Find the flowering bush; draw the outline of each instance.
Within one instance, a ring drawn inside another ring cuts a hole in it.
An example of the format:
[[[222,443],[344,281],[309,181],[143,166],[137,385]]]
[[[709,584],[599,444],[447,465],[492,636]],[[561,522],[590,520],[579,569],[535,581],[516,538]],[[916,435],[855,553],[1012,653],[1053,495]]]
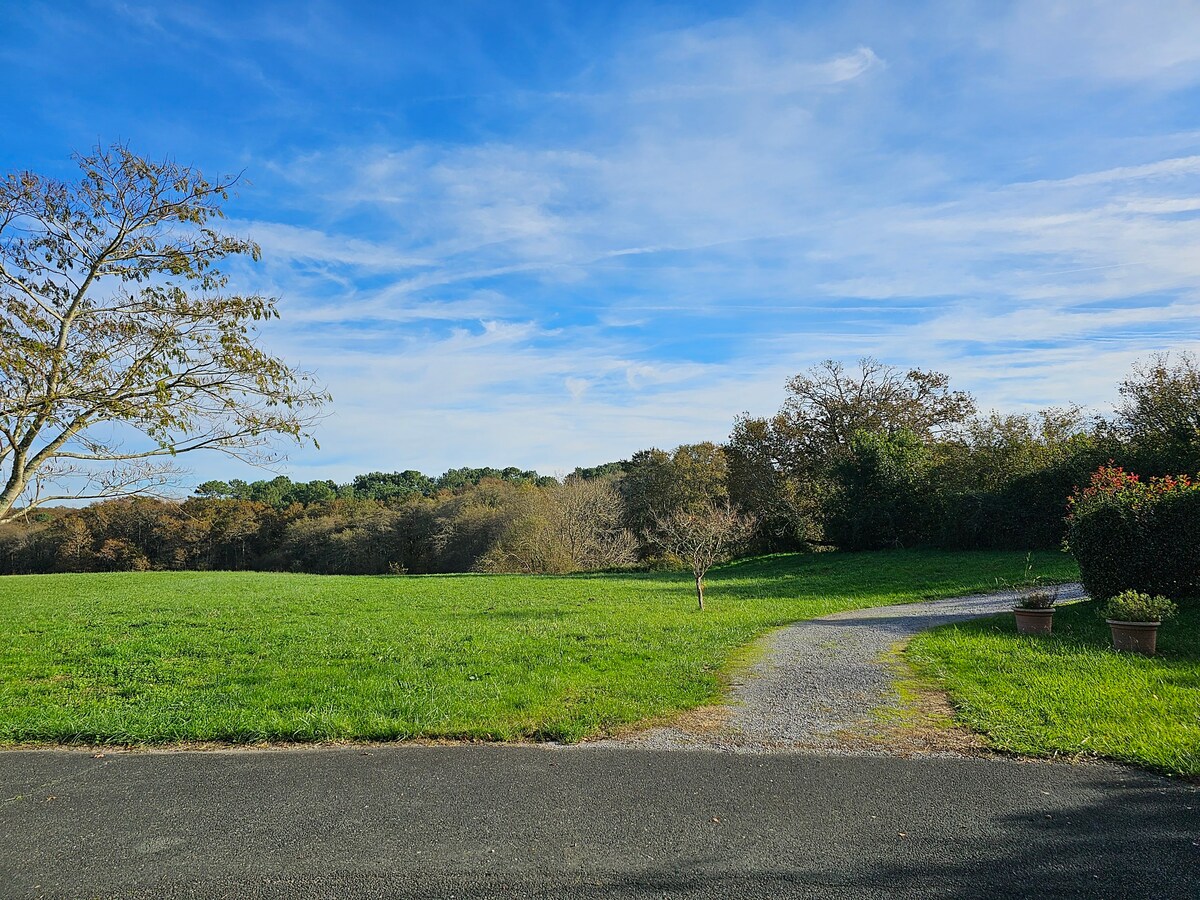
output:
[[[1067,543],[1079,564],[1084,587],[1094,597],[1105,599],[1130,589],[1200,602],[1200,484],[1187,476],[1143,479],[1116,466],[1100,466],[1085,488],[1077,488],[1068,501]]]
[[[1131,506],[1143,505],[1165,495],[1196,490],[1198,486],[1188,475],[1156,477],[1143,481],[1138,475],[1127,472],[1120,466],[1100,466],[1091,476],[1089,485],[1082,489],[1076,488],[1068,502],[1068,521],[1072,518],[1080,506],[1086,507],[1089,502],[1106,499],[1113,499]]]

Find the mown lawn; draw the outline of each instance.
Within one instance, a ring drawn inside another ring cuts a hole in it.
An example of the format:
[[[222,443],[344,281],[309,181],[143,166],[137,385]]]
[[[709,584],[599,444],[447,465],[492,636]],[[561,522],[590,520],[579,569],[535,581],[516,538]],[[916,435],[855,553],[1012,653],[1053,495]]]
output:
[[[0,577],[0,742],[148,743],[205,740],[226,741],[439,738],[575,740],[712,700],[720,691],[722,674],[735,651],[769,627],[840,610],[990,590],[1023,574],[1024,554],[897,551],[871,554],[780,555],[730,565],[709,574],[708,609],[696,611],[691,580],[682,573],[541,577],[510,576],[336,577],[255,573],[162,573]],[[1076,577],[1072,561],[1059,553],[1035,558],[1037,571],[1052,580]]]
[[[1040,638],[1017,635],[1011,614],[983,619],[924,633],[912,641],[906,651],[907,660],[923,675],[937,680],[947,689],[961,722],[986,735],[993,747],[1028,755],[1087,754],[1130,762],[1173,774],[1200,775],[1200,610],[1193,606],[1159,629],[1158,656],[1147,658],[1112,652],[1108,627],[1096,612],[1096,602],[1064,605],[1056,612],[1052,636]]]

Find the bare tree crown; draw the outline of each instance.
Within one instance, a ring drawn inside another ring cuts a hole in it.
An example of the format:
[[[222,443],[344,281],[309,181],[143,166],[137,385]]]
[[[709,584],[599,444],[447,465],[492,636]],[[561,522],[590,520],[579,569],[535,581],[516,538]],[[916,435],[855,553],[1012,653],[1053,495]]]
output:
[[[756,523],[754,516],[738,513],[729,504],[708,501],[686,508],[678,508],[665,515],[655,516],[653,531],[646,536],[664,550],[680,558],[690,566],[694,579],[699,609],[704,609],[704,578],[710,568],[731,558],[754,531]]]

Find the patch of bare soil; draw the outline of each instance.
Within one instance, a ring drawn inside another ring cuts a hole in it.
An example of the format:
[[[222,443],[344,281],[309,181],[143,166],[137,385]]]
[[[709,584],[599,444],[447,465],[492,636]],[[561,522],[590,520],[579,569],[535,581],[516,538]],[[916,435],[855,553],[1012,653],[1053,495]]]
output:
[[[871,719],[854,728],[838,732],[838,737],[848,749],[874,749],[905,756],[928,754],[980,755],[988,752],[988,745],[983,736],[954,722],[955,711],[946,694],[933,683],[918,677],[903,659],[902,652],[906,642],[901,642],[880,656],[879,662],[889,670],[894,680],[896,696],[893,704],[876,709]]]
[[[652,730],[666,729],[698,737],[713,736],[727,732],[731,710],[728,705],[713,704],[694,708],[671,715],[629,724],[597,739],[601,741],[617,740],[622,741],[629,740]]]

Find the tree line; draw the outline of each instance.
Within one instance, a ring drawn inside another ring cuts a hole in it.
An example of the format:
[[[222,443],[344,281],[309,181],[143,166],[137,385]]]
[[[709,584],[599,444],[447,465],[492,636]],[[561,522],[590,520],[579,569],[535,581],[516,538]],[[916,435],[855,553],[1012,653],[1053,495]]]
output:
[[[905,371],[865,358],[854,369],[830,360],[788,381],[785,403],[773,417],[738,416],[728,440],[642,450],[623,460],[576,470],[563,480],[516,468],[462,468],[434,478],[415,471],[361,474],[344,485],[328,481],[295,482],[285,476],[249,483],[208,481],[184,502],[145,498],[104,501],[81,509],[43,508],[0,528],[0,573],[158,569],[254,569],[339,574],[466,572],[558,573],[677,563],[663,534],[669,520],[694,522],[733,510],[755,524],[743,551],[766,552],[833,547],[850,550],[908,547],[1047,549],[1062,543],[1067,499],[1101,465],[1118,465],[1147,477],[1200,472],[1200,367],[1192,355],[1160,355],[1138,364],[1119,386],[1114,416],[1088,416],[1075,405],[1024,414],[979,413],[971,395],[952,388],[946,375],[916,369]]]
[[[702,603],[702,566],[731,550],[770,551],[834,546],[850,550],[908,546],[1036,548],[1060,543],[1066,497],[1104,463],[1149,477],[1200,471],[1200,374],[1192,355],[1153,357],[1121,383],[1115,416],[1095,418],[1071,406],[1018,415],[978,412],[974,399],[937,372],[897,369],[867,358],[852,369],[831,360],[789,380],[785,403],[773,417],[739,416],[727,441],[639,451],[629,458],[575,471],[563,481],[514,468],[452,470],[436,478],[413,470],[361,475],[349,482],[207,481],[185,502],[150,499],[178,479],[175,460],[208,449],[264,465],[276,460],[276,438],[306,443],[328,395],[312,376],[259,348],[260,329],[279,315],[273,298],[234,291],[222,267],[228,259],[258,260],[258,245],[217,228],[237,177],[208,178],[190,166],[146,159],[120,144],[75,155],[81,177],[70,183],[25,170],[0,177],[0,573],[159,568],[272,569],[323,572],[573,571],[675,562],[690,555]],[[64,509],[52,503],[101,500],[84,509]]]

